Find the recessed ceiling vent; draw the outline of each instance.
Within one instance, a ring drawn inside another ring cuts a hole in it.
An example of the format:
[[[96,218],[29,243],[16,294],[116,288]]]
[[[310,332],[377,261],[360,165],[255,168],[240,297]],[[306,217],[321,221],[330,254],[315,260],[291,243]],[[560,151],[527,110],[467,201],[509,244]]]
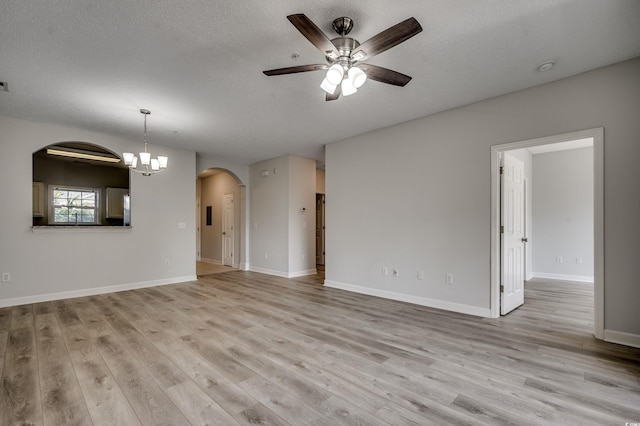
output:
[[[0,82],[0,91],[3,91],[8,92],[8,83],[6,82]]]

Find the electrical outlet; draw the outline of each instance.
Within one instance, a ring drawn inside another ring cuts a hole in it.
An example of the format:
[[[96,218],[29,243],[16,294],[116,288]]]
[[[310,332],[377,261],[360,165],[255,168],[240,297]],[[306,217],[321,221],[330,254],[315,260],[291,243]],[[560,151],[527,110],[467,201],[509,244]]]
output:
[[[388,267],[384,266],[383,266],[381,271],[382,275],[387,276],[389,275],[389,272]]]
[[[563,257],[561,256],[557,256],[556,259],[556,263],[563,263]]]
[[[454,277],[452,273],[447,273],[446,276],[446,283],[449,284],[453,284],[454,280]]]
[[[11,280],[11,274],[8,272],[4,272],[6,273],[2,273],[2,277],[1,278],[2,282],[10,282]]]
[[[583,263],[583,259],[581,257],[577,257],[576,260],[576,264],[581,264]]]
[[[186,222],[179,222],[178,224],[178,228],[181,229],[186,229]]]
[[[164,262],[166,267],[169,267],[170,265],[170,259],[165,259],[165,261]]]
[[[395,277],[399,277],[399,270],[394,268],[393,271],[393,276]]]
[[[264,259],[268,259],[268,254],[266,251],[264,254]]]
[[[419,270],[417,273],[417,279],[420,280],[424,280],[424,272]]]

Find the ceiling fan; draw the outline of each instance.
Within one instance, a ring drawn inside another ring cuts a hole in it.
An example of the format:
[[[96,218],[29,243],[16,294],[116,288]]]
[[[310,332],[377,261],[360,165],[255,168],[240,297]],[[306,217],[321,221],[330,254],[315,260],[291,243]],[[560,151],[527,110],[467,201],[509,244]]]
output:
[[[377,34],[361,44],[353,38],[347,36],[353,27],[353,20],[348,17],[341,17],[333,20],[333,28],[340,35],[332,40],[304,14],[295,14],[287,17],[290,22],[318,49],[325,55],[326,64],[315,64],[295,66],[263,71],[264,75],[271,76],[321,70],[327,70],[326,76],[320,87],[327,92],[325,100],[330,101],[338,99],[340,95],[347,96],[356,92],[358,88],[365,82],[367,78],[384,83],[399,86],[405,86],[412,78],[396,71],[363,62],[403,42],[421,32],[422,28],[416,19],[411,17]]]

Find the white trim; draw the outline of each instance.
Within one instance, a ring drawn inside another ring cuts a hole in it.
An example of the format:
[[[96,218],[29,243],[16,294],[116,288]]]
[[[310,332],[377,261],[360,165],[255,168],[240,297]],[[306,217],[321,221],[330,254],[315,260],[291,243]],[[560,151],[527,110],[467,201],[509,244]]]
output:
[[[91,225],[78,226],[72,225],[45,225],[43,226],[32,226],[31,229],[32,233],[40,234],[63,233],[103,233],[132,232],[132,226],[113,226]]]
[[[317,269],[313,268],[315,269],[302,270],[302,271],[291,272],[288,274],[288,278],[293,278],[305,276],[313,275],[317,274]]]
[[[327,287],[388,299],[434,308],[482,317],[490,317],[491,312],[490,309],[439,300],[393,292],[355,285],[342,283],[328,280],[324,280],[324,286]]]
[[[249,271],[261,273],[280,277],[288,278],[288,274],[286,272],[282,271],[273,270],[259,267],[252,266],[248,268]]]
[[[317,274],[317,269],[312,269],[301,271],[291,272],[287,272],[268,269],[265,268],[255,267],[247,265],[247,270],[251,271],[280,277],[289,278],[293,278],[311,275]]]
[[[532,274],[532,278],[552,279],[554,280],[571,281],[589,283],[594,283],[594,276],[583,276],[573,275],[559,274],[549,273],[535,272]]]
[[[172,278],[134,283],[103,287],[54,293],[7,299],[0,299],[0,308],[5,307],[44,302],[65,299],[98,295],[150,287],[188,282],[197,280],[197,276],[193,275],[177,277]]]
[[[242,261],[239,265],[239,269],[243,271],[248,271],[250,270],[250,266],[249,263],[243,262]]]
[[[604,339],[604,157],[604,131],[601,127],[563,134],[491,146],[491,225],[490,304],[491,318],[499,318],[500,300],[500,237],[499,233],[500,219],[499,195],[500,193],[498,167],[500,154],[506,151],[593,137],[594,163],[594,336],[599,339]]]
[[[608,330],[604,329],[604,341],[612,343],[620,344],[633,347],[640,348],[640,335],[629,333],[621,332],[612,330]]]
[[[222,261],[220,260],[214,259],[202,258],[201,261],[205,263],[208,263],[218,265],[222,265]]]
[[[604,266],[604,129],[601,127],[593,130],[594,136],[594,143],[593,147],[594,153],[594,336],[599,339],[604,339],[604,287],[605,283]]]

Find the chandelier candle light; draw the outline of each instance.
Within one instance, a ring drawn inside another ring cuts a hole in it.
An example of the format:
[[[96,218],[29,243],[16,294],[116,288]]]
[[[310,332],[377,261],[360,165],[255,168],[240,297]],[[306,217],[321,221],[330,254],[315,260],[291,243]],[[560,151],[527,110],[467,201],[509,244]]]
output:
[[[147,116],[152,113],[146,109],[140,109],[140,113],[144,115],[144,152],[139,152],[141,168],[137,168],[138,164],[138,158],[133,153],[123,152],[124,163],[128,166],[131,171],[147,176],[161,172],[167,168],[168,158],[167,156],[159,156],[156,158],[151,158],[151,154],[147,151],[147,139],[148,135],[147,122]]]

